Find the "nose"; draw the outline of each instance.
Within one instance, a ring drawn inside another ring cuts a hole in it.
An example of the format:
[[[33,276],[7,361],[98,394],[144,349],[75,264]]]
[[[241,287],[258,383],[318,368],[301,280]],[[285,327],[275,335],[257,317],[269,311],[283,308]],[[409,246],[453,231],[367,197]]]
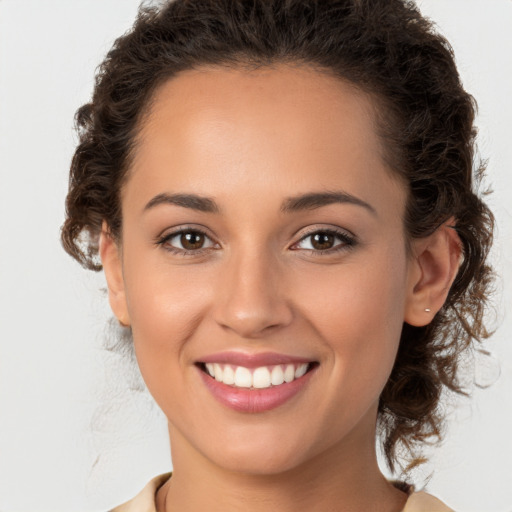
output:
[[[272,258],[266,257],[260,253],[254,252],[253,254],[234,256],[227,261],[219,280],[219,285],[216,295],[214,314],[215,320],[223,328],[234,332],[241,337],[251,339],[258,338],[285,326],[291,323],[293,316],[291,305],[284,294],[285,288],[284,270]]]

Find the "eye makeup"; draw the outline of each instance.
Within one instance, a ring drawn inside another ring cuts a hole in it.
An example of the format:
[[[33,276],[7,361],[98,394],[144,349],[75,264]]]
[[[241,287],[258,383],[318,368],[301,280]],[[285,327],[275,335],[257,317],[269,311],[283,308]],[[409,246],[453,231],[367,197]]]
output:
[[[347,233],[345,230],[330,228],[320,228],[316,227],[303,234],[299,241],[290,246],[290,250],[297,251],[305,250],[316,256],[328,255],[348,250],[354,247],[357,243],[356,236]],[[187,226],[175,230],[160,237],[156,241],[156,245],[160,246],[165,250],[173,254],[181,256],[192,256],[203,255],[206,251],[218,250],[220,246],[203,230],[197,227],[185,227]]]

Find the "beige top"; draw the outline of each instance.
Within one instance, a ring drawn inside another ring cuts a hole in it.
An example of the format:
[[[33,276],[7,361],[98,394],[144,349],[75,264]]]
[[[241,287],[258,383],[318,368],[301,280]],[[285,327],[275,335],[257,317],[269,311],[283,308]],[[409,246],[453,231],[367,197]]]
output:
[[[137,496],[125,503],[111,510],[110,512],[156,512],[155,496],[158,489],[170,477],[171,473],[167,473],[158,476],[152,479]],[[402,512],[455,512],[448,507],[439,500],[431,495],[424,492],[416,492],[411,494]]]

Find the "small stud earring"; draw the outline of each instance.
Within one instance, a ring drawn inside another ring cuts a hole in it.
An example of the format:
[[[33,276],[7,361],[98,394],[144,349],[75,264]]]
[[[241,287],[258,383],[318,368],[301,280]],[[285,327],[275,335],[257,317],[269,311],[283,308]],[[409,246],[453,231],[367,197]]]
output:
[[[431,309],[429,308],[425,308],[424,311],[429,313],[430,311],[431,313]]]

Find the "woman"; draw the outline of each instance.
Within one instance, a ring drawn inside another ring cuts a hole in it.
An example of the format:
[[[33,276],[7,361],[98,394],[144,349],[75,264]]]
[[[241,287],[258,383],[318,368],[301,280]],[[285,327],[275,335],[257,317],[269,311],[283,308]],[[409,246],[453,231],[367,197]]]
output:
[[[486,335],[482,317],[491,271],[485,263],[492,236],[492,214],[473,190],[474,103],[460,83],[449,46],[411,4],[398,0],[286,0],[176,0],[156,9],[142,10],[132,31],[119,39],[100,68],[92,101],[76,114],[81,138],[72,163],[63,242],[66,250],[87,268],[105,271],[112,310],[121,324],[131,328],[138,363],[149,390],[168,419],[174,473],[157,478],[131,502],[116,510],[194,511],[199,510],[450,510],[436,498],[384,477],[377,466],[375,438],[378,434],[389,466],[407,471],[421,462],[421,444],[440,438],[442,423],[439,401],[442,390],[460,391],[457,371],[460,354]]]

